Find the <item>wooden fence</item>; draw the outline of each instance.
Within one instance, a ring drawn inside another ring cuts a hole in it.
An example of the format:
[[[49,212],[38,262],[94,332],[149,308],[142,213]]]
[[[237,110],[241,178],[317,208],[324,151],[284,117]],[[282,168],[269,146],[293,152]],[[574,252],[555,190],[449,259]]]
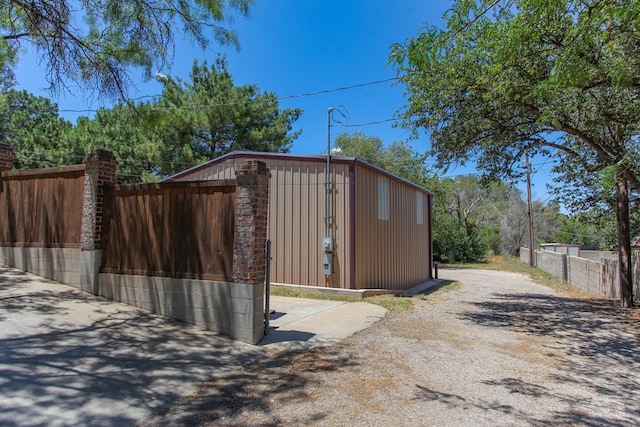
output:
[[[0,246],[17,247],[80,248],[85,165],[14,172],[2,172],[0,180]]]
[[[101,273],[110,273],[225,281],[231,281],[233,269],[234,219],[236,185],[234,180],[204,182],[121,185],[106,191],[105,197],[102,264]]]
[[[236,172],[237,179],[232,180],[115,186],[116,160],[112,153],[94,149],[79,166],[7,173],[13,158],[10,146],[0,143],[0,265],[8,265],[74,286],[81,290],[120,301],[203,327],[252,344],[258,343],[264,333],[264,282],[266,266],[265,252],[269,185],[269,172],[264,162],[246,161]]]

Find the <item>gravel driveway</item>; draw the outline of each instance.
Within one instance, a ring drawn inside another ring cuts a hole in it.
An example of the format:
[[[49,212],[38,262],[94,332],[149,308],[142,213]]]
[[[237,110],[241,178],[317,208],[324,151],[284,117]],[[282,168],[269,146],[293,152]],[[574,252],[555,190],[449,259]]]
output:
[[[441,269],[441,278],[463,282],[463,286],[456,291],[431,293],[425,300],[416,299],[416,309],[410,314],[389,314],[371,327],[331,347],[308,352],[274,352],[259,362],[210,382],[202,383],[192,395],[161,415],[146,421],[143,425],[350,425],[509,426],[513,425],[560,426],[619,426],[640,425],[640,324],[637,311],[621,310],[611,301],[563,296],[518,274],[490,271]]]

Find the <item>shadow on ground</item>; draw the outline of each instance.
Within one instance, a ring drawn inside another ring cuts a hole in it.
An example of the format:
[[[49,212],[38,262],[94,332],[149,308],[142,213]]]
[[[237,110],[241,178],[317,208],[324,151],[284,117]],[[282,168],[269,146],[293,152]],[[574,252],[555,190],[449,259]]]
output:
[[[314,398],[307,391],[312,382],[317,380],[313,373],[322,372],[328,373],[357,366],[356,358],[328,349],[324,348],[311,351],[279,352],[249,365],[224,377],[201,383],[193,395],[175,405],[169,410],[143,423],[140,427],[172,425],[201,425],[207,423],[227,425],[236,425],[233,420],[247,416],[249,412],[259,413],[261,418],[259,424],[267,426],[290,425],[307,425],[320,422],[328,416],[322,411],[310,412],[302,418],[284,420],[274,409],[274,401],[291,403],[300,402],[308,402]],[[263,416],[270,420],[265,423]]]
[[[604,398],[614,398],[621,407],[615,408],[617,413],[626,413],[626,419],[608,418],[604,407],[601,415],[591,415],[577,409],[555,414],[554,420],[539,420],[540,424],[548,425],[617,426],[636,425],[640,424],[640,346],[640,317],[637,310],[620,308],[612,301],[600,299],[575,298],[553,295],[528,293],[524,294],[494,294],[490,301],[472,304],[473,308],[462,313],[461,318],[482,326],[494,328],[506,328],[529,335],[551,337],[555,343],[545,356],[556,359],[560,367],[553,379],[557,383],[590,389],[592,395]],[[561,400],[573,406],[584,403],[567,394],[551,393],[543,387],[512,378],[493,381],[492,385],[508,388],[509,392]],[[455,402],[455,397],[445,396],[444,401]]]
[[[133,308],[94,298],[67,286],[45,282],[43,286],[25,285],[34,278],[0,269],[0,409],[2,426],[42,425],[133,425],[187,395],[198,381],[231,372],[264,353],[257,348],[233,341],[225,337]]]

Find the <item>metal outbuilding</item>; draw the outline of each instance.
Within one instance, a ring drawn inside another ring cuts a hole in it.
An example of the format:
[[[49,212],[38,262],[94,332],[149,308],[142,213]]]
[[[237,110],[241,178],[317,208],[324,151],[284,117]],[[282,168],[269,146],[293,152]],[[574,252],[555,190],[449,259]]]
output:
[[[542,243],[540,245],[543,250],[574,256],[580,257],[580,245],[575,244],[553,243]]]
[[[265,162],[271,173],[268,234],[272,242],[272,255],[271,282],[278,283],[348,289],[371,289],[406,290],[432,278],[432,192],[354,157],[252,152],[235,151],[169,177],[164,181],[197,181],[235,178],[235,166],[246,160],[257,160]]]

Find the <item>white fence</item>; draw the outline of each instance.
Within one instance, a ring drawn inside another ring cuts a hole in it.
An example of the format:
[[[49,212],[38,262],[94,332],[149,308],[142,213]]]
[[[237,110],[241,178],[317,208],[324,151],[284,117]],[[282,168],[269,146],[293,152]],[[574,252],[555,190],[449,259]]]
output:
[[[585,257],[579,257],[542,250],[535,250],[534,265],[538,268],[572,285],[590,293],[608,298],[616,299],[620,298],[619,274],[617,254],[611,252],[583,251]],[[640,296],[640,251],[632,251],[633,286],[635,302]],[[529,263],[529,248],[520,248],[520,260],[525,263]]]

